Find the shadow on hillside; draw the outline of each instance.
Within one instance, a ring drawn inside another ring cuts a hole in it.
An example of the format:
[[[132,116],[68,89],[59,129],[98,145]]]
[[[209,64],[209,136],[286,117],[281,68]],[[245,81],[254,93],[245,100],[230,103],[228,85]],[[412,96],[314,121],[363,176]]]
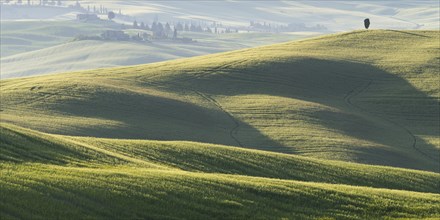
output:
[[[400,33],[410,35],[419,37],[430,38],[430,37],[425,35],[413,33],[407,31],[393,30],[387,30],[390,31]]]
[[[286,97],[318,103],[338,109],[338,112],[317,110],[312,112],[307,112],[308,116],[322,125],[330,129],[355,138],[372,142],[378,145],[366,149],[356,146],[351,146],[357,153],[351,157],[367,162],[365,154],[373,155],[376,147],[378,157],[382,157],[381,161],[374,159],[369,161],[378,164],[407,167],[409,163],[411,168],[436,170],[438,162],[433,154],[431,159],[417,151],[430,152],[436,152],[436,147],[418,138],[417,145],[425,149],[414,149],[412,145],[414,139],[412,135],[432,135],[439,132],[437,124],[439,119],[438,101],[415,88],[404,79],[398,76],[371,65],[345,61],[335,61],[305,58],[295,60],[261,63],[256,66],[229,66],[211,71],[199,78],[189,80],[184,78],[185,74],[177,75],[170,80],[214,96],[232,96],[254,94]],[[379,147],[385,145],[391,147],[387,155],[394,160],[379,155],[384,152]],[[410,129],[409,134],[405,128]],[[414,134],[410,130],[416,130]],[[282,145],[288,146],[280,141]]]
[[[85,161],[96,159],[81,151],[75,150],[64,144],[57,142],[56,139],[52,140],[46,137],[39,137],[34,134],[19,130],[13,126],[11,128],[0,124],[0,142],[1,150],[0,161],[5,162],[3,161],[18,163],[22,163],[33,162],[63,165],[74,162],[78,162],[78,157]]]
[[[431,135],[437,133],[439,128],[435,126],[439,119],[438,101],[419,91],[402,78],[370,65],[352,62],[302,58],[291,60],[285,60],[247,65],[243,64],[216,67],[197,74],[201,78],[185,78],[193,74],[177,74],[163,82],[161,89],[181,95],[179,100],[150,95],[148,91],[141,93],[107,87],[88,89],[86,99],[68,99],[63,102],[46,100],[43,107],[63,115],[109,120],[119,122],[118,126],[108,126],[100,124],[78,125],[70,122],[70,127],[61,131],[55,131],[50,128],[33,128],[51,133],[112,138],[163,140],[182,140],[221,144],[290,153],[298,153],[303,143],[316,134],[312,133],[300,137],[303,142],[298,141],[294,138],[289,141],[266,136],[256,125],[248,123],[237,118],[237,111],[244,110],[245,106],[224,110],[208,97],[245,95],[249,94],[277,96],[308,101],[325,105],[335,110],[312,109],[303,113],[309,122],[355,139],[369,141],[373,145],[367,147],[350,144],[345,152],[353,161],[430,170],[437,170],[437,161],[427,158],[412,147],[412,137],[404,128],[415,129],[415,135]],[[419,138],[416,146],[423,146],[422,152],[437,152],[435,147]],[[282,120],[273,121],[263,120],[258,126],[272,123],[273,127],[288,126],[295,128],[294,124],[283,124]],[[196,105],[187,100],[188,94],[205,100],[205,105]],[[66,88],[66,91],[58,91],[52,96],[64,96],[77,93],[74,89]],[[329,142],[327,152],[331,153],[338,144]],[[139,82],[140,88],[155,87],[150,84]],[[257,109],[264,114],[268,109]],[[286,115],[295,114],[287,110]],[[277,107],[268,105],[269,109]]]
[[[67,100],[61,103],[56,100],[53,111],[63,114],[71,116],[102,119],[114,121],[121,124],[118,126],[88,125],[84,126],[78,125],[73,125],[68,129],[57,131],[38,129],[47,132],[68,135],[88,136],[108,138],[133,139],[164,140],[181,140],[237,146],[242,144],[235,139],[236,133],[231,134],[231,130],[239,124],[238,132],[245,129],[247,134],[266,146],[270,146],[277,147],[277,151],[292,153],[292,148],[284,147],[262,134],[256,129],[237,119],[233,119],[225,112],[213,104],[191,91],[185,91],[187,96],[189,94],[203,100],[209,108],[196,105],[186,101],[184,94],[180,100],[156,96],[142,93],[114,91],[103,86],[87,96],[89,98],[80,100],[76,99]],[[243,147],[247,147],[245,142]]]

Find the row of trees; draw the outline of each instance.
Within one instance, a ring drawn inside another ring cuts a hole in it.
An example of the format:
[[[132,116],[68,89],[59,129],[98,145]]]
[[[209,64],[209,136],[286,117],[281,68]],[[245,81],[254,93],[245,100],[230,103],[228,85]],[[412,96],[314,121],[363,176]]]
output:
[[[134,21],[133,24],[133,28],[136,29],[149,30],[153,32],[153,36],[156,38],[166,38],[170,36],[173,32],[177,32],[175,31],[177,30],[173,31],[170,24],[168,23],[167,22],[164,26],[162,23],[158,22],[153,22],[151,26],[151,27],[143,22],[139,23],[136,21]]]
[[[287,25],[273,24],[264,22],[260,22],[250,21],[250,24],[248,28],[249,30],[258,31],[277,32],[281,32],[302,31],[324,31],[328,29],[323,25],[317,24],[313,26],[308,26],[304,23],[298,23],[300,22],[292,23],[291,23]]]
[[[202,28],[201,25],[187,24],[178,23],[173,26],[168,23],[163,24],[160,22],[152,22],[151,26],[143,22],[138,23],[138,22],[134,20],[132,28],[136,29],[147,30],[151,31],[153,34],[153,38],[170,38],[177,39],[178,32],[184,32],[182,31],[193,32],[206,32],[213,33],[213,31],[210,27]],[[229,33],[238,32],[238,30],[231,31],[233,30],[227,28],[219,32],[215,27],[214,33]],[[114,16],[109,14],[109,15],[109,19]],[[125,25],[122,26],[125,28]]]
[[[151,26],[148,25],[143,22],[137,23],[139,22],[135,21],[133,23],[133,28],[137,29],[150,30],[158,36],[169,35],[173,32],[176,31],[183,32],[181,31],[190,32],[197,32],[220,33],[235,33],[239,31],[237,29],[223,28],[221,29],[223,30],[218,30],[217,27],[216,27],[212,29],[210,27],[206,27],[204,28],[200,25],[189,24],[185,23],[183,24],[179,22],[172,27],[168,22],[164,25],[160,22],[153,22]],[[110,14],[109,13],[109,19],[112,19],[110,18]]]
[[[111,11],[107,8],[101,5],[98,6],[100,7],[96,7],[96,5],[93,5],[93,7],[90,7],[90,5],[88,5],[86,10],[87,10],[88,13],[103,14],[113,13],[115,12]],[[119,15],[122,15],[122,13],[120,9],[119,10]]]
[[[143,22],[139,23],[135,20],[133,23],[133,28],[140,29],[142,29],[154,31],[161,31],[163,30],[168,31],[172,31],[171,25],[167,22],[164,26],[161,22],[153,22],[151,26],[148,25]],[[202,25],[196,25],[192,24],[188,25],[189,24],[183,24],[179,22],[178,24],[174,25],[174,29],[178,31],[182,31],[201,32],[212,32],[212,31],[209,27],[205,28],[205,29],[200,26]]]
[[[61,4],[61,0],[50,0],[52,1],[46,0],[39,0],[39,5],[56,5],[60,6]],[[29,0],[27,0],[27,5],[33,5],[34,3],[33,1]],[[17,0],[17,4],[23,4],[23,1],[21,0]],[[5,0],[5,3],[10,3],[11,1],[9,0]]]

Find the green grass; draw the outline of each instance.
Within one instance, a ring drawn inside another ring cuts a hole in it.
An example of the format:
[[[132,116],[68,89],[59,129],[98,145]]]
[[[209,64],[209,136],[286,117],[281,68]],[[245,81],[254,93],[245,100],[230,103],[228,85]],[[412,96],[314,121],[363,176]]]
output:
[[[66,72],[105,67],[126,66],[130,65],[151,63],[161,61],[202,55],[234,50],[267,44],[282,42],[313,36],[313,33],[284,34],[266,33],[248,33],[220,34],[185,32],[179,33],[179,37],[190,37],[198,42],[186,43],[170,40],[155,40],[151,42],[119,41],[84,40],[74,40],[78,35],[93,36],[98,36],[105,30],[120,30],[121,24],[104,21],[88,23],[73,21],[1,21],[1,75],[1,79]],[[134,29],[126,29],[125,32],[131,35],[137,35],[142,30]]]
[[[87,23],[72,21],[1,21],[1,58],[8,56],[21,53],[45,48],[65,43],[72,41],[75,36],[80,35],[91,35],[96,36],[100,34],[103,30],[119,28],[120,26],[116,24],[108,22],[94,23]]]
[[[439,174],[429,172],[343,162],[309,158],[301,156],[291,155],[217,145],[192,142],[106,139],[66,136],[46,134],[6,124],[1,126],[0,142],[2,146],[0,159],[4,162],[25,164],[30,163],[50,164],[64,166],[86,167],[127,166],[181,170],[204,173],[220,173],[306,181],[332,183],[417,191],[439,193]]]
[[[0,199],[2,206],[2,219],[25,218],[23,219],[50,218],[75,219],[82,218],[105,219],[112,218],[135,219],[139,218],[158,219],[188,218],[195,219],[217,218],[221,219],[230,218],[255,218],[260,219],[299,218],[356,219],[393,217],[391,218],[408,217],[419,218],[440,216],[439,198],[438,194],[420,193],[338,185],[261,178],[232,175],[195,173],[180,171],[167,171],[138,168],[115,167],[107,169],[87,168],[69,168],[49,165],[15,166],[2,165],[2,195]]]
[[[0,81],[1,102],[0,165],[1,169],[0,216],[7,218],[158,218],[220,219],[239,218],[279,218],[367,219],[390,218],[440,218],[439,175],[439,119],[438,52],[440,48],[438,31],[406,31],[376,30],[344,33],[305,40],[186,59],[151,64]]]
[[[276,45],[140,66],[105,69],[41,77],[2,81],[2,120],[22,126],[50,133],[113,138],[193,141],[229,145],[287,153],[293,153],[319,158],[438,171],[439,116],[436,54],[438,50],[438,31],[403,32],[380,31],[359,31]]]
[[[226,218],[318,218],[356,219],[386,217],[440,217],[439,174],[428,172],[314,159],[298,156],[199,143],[104,139],[75,137],[45,134],[7,124],[1,124],[1,164],[0,216],[5,219],[61,218],[65,219],[90,218],[182,218],[200,219],[209,217]]]

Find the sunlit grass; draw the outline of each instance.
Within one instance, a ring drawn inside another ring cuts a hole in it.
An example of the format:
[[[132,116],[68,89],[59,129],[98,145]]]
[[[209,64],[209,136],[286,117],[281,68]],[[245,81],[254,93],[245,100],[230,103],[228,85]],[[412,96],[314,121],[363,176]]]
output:
[[[221,219],[238,218],[318,218],[351,219],[400,218],[440,218],[438,142],[439,99],[438,74],[439,31],[379,31],[358,31],[257,48],[152,64],[1,81],[1,112],[0,161],[1,175],[0,216],[7,218],[177,218],[202,219],[214,216]]]
[[[418,139],[416,146],[426,154],[435,153],[438,141],[424,140],[423,136],[435,136],[438,132],[438,93],[436,53],[438,49],[438,31],[383,31],[358,31],[263,47],[153,64],[81,72],[32,78],[2,81],[2,120],[41,131],[68,135],[165,140],[183,140],[240,146],[271,151],[300,154],[320,158],[438,171],[437,161],[428,158],[413,148],[414,136]]]

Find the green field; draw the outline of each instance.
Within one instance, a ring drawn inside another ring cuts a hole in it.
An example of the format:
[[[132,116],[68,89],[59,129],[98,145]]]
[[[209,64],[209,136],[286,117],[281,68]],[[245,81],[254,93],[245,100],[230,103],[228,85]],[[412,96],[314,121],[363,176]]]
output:
[[[191,57],[264,45],[295,40],[317,35],[318,33],[245,33],[221,34],[186,32],[179,32],[178,36],[191,38],[196,42],[186,43],[169,39],[150,42],[124,41],[84,40],[77,40],[78,35],[98,37],[104,30],[119,30],[122,25],[106,21],[86,23],[75,21],[1,21],[1,31],[0,35],[1,45],[1,66],[0,77],[4,79],[74,71],[110,67],[144,64],[187,57]],[[143,30],[133,29],[126,29],[125,32],[130,35],[136,35]]]
[[[297,218],[334,217],[340,219],[356,219],[380,217],[434,217],[440,215],[439,174],[428,172],[314,159],[298,156],[199,143],[103,139],[44,134],[4,123],[1,127],[1,181],[2,187],[0,201],[2,219],[68,218],[75,219],[87,217],[98,218],[163,218],[184,217],[201,219],[214,216],[221,218]]]
[[[285,218],[364,219],[389,218],[440,218],[439,115],[438,53],[440,49],[438,31],[403,31],[377,30],[351,32],[249,49],[144,65],[87,71],[1,81],[1,177],[0,215],[5,218],[158,218],[219,219],[242,218]]]
[[[94,36],[98,35],[103,31],[109,29],[116,29],[120,27],[120,25],[109,22],[89,23],[85,23],[73,21],[1,21],[1,58],[8,56],[21,53],[45,48],[65,43],[72,41],[75,36],[80,35],[90,35]]]

